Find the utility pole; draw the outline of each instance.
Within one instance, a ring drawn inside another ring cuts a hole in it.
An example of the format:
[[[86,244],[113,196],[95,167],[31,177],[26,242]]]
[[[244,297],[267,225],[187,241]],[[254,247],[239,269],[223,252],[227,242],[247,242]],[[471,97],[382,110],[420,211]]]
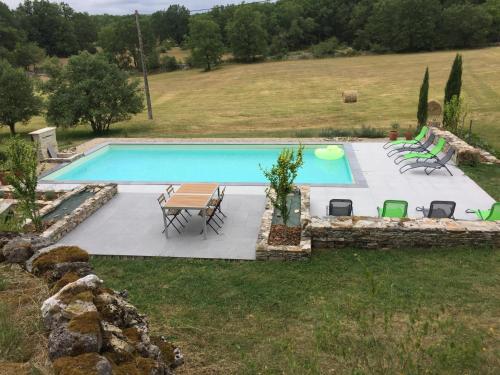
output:
[[[148,113],[148,119],[151,120],[153,119],[152,108],[149,88],[147,72],[146,64],[144,56],[143,48],[143,44],[139,20],[139,15],[137,10],[135,10],[135,17],[138,37],[139,43],[140,56],[141,60],[143,73],[144,83]]]

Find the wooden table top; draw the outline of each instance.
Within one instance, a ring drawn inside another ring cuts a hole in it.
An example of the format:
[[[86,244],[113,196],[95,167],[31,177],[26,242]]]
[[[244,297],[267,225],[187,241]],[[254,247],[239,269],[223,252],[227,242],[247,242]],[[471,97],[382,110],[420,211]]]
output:
[[[207,207],[210,200],[212,196],[211,194],[175,194],[165,202],[165,208],[190,209],[203,209]]]
[[[214,183],[188,183],[186,184],[182,184],[175,192],[175,194],[194,194],[213,195],[220,184]]]

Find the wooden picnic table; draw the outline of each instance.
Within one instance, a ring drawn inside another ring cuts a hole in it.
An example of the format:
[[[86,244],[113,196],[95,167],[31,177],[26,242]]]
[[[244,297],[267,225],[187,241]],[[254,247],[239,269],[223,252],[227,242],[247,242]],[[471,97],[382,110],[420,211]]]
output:
[[[181,185],[174,194],[200,194],[207,195],[205,194],[213,195],[220,185],[216,183],[187,183]]]
[[[179,189],[173,193],[173,194],[170,198],[166,200],[165,205],[166,209],[176,209],[185,210],[194,209],[202,211],[203,221],[203,229],[204,239],[207,238],[206,212],[208,208],[208,205],[214,194],[218,189],[219,185],[215,183],[205,184],[194,184],[190,183],[181,185]],[[164,231],[168,239],[168,230]]]

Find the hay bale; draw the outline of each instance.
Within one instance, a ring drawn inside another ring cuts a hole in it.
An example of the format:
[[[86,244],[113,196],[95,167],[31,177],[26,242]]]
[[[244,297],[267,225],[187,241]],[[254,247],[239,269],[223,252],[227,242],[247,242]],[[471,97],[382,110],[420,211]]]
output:
[[[428,103],[428,115],[432,117],[439,117],[442,113],[442,107],[440,103],[436,100],[430,100]]]
[[[342,96],[344,104],[345,103],[356,103],[357,101],[358,92],[355,90],[347,90],[342,92]]]

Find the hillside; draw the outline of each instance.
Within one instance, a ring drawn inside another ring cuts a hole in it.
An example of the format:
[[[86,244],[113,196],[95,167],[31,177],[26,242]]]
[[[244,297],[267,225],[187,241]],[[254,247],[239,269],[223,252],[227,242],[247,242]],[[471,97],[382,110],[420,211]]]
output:
[[[293,136],[304,129],[339,128],[350,128],[365,125],[387,128],[394,122],[400,123],[403,130],[415,122],[419,87],[426,65],[430,70],[430,98],[442,100],[444,89],[455,51],[429,53],[369,56],[341,58],[260,63],[248,65],[238,64],[228,65],[209,73],[193,70],[151,75],[150,80],[155,120],[148,123],[145,112],[126,123],[114,125],[113,135],[128,136]],[[475,130],[500,149],[500,47],[464,51],[463,93],[471,112]],[[347,89],[359,90],[359,102],[355,104],[342,104],[341,93]],[[92,136],[85,128],[59,135],[69,141],[73,141]],[[18,130],[23,132],[45,124],[39,117],[28,127],[19,126]],[[1,132],[6,133],[5,127]]]

